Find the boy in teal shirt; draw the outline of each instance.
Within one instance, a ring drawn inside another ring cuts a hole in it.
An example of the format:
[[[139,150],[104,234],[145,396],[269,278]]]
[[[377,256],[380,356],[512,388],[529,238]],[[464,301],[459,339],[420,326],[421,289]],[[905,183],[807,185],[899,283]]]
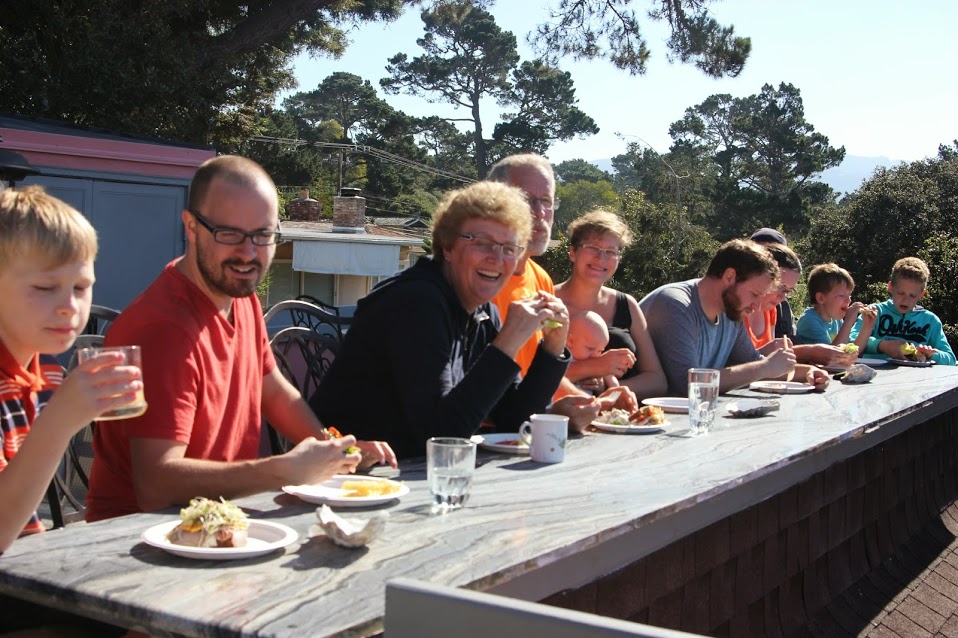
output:
[[[868,335],[865,353],[883,355],[893,358],[902,358],[901,346],[912,343],[918,352],[940,365],[956,365],[956,357],[943,331],[940,319],[932,312],[916,306],[919,300],[924,297],[930,274],[928,266],[921,260],[915,257],[907,257],[898,260],[893,267],[888,287],[892,298],[873,307],[877,309],[877,320],[872,327],[856,327],[855,336]]]
[[[853,327],[862,313],[863,329],[870,330],[875,320],[875,314],[862,302],[851,302],[851,295],[856,284],[848,271],[833,263],[817,265],[809,274],[807,285],[809,299],[812,301],[812,306],[806,309],[797,323],[795,344],[809,344],[824,343],[838,346],[849,342]],[[865,345],[867,337],[863,335],[860,340],[854,340],[860,351]]]

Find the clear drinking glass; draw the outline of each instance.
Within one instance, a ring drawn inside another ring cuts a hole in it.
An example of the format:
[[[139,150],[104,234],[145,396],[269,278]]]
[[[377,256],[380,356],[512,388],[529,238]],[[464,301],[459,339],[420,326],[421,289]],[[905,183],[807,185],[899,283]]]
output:
[[[710,430],[714,420],[717,408],[717,401],[719,394],[719,387],[720,371],[716,369],[693,368],[688,371],[688,389],[690,428],[693,435],[705,434]]]
[[[476,444],[466,438],[435,437],[427,440],[427,476],[430,491],[432,495],[434,508],[440,511],[446,511],[461,508],[468,498],[474,473],[476,456]]]
[[[78,362],[82,363],[100,353],[107,352],[121,352],[124,356],[123,365],[135,366],[140,369],[142,379],[142,354],[139,346],[117,346],[119,347],[96,348],[84,348],[77,351]],[[143,388],[137,392],[136,399],[132,403],[123,407],[105,412],[97,417],[97,421],[131,418],[144,414],[147,409]]]

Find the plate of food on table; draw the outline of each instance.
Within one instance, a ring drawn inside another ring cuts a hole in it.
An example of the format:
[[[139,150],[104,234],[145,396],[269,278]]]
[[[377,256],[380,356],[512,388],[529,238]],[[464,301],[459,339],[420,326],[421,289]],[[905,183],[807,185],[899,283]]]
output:
[[[490,451],[508,454],[521,455],[528,455],[530,452],[528,444],[522,439],[518,433],[489,433],[487,434],[478,434],[471,437],[471,440],[481,448]]]
[[[890,357],[888,361],[896,365],[912,367],[930,367],[936,363],[931,358],[933,352],[929,352],[930,348],[919,348],[915,345],[910,343],[905,343],[900,346],[900,352],[898,357]]]
[[[688,397],[656,397],[642,400],[641,403],[646,406],[650,406],[659,408],[667,413],[688,413],[689,405]]]
[[[310,503],[342,507],[364,507],[382,504],[398,499],[409,493],[409,488],[404,483],[386,478],[358,475],[337,475],[319,484],[305,485],[289,485],[282,487],[283,491]]]
[[[276,522],[249,519],[242,509],[223,499],[215,500],[199,497],[191,500],[189,506],[181,510],[180,518],[155,525],[143,532],[142,539],[145,543],[182,557],[211,560],[231,560],[261,556],[280,549],[298,540],[298,534],[292,529]]]
[[[602,413],[592,424],[595,429],[606,432],[636,434],[652,433],[661,431],[670,424],[666,419],[663,409],[655,406],[643,406],[634,412],[624,410],[616,408]]]

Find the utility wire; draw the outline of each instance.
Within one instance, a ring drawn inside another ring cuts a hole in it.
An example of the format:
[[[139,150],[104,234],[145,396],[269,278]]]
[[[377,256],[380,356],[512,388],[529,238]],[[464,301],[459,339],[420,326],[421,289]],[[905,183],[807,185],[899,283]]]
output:
[[[471,178],[433,167],[366,145],[325,142],[308,142],[304,140],[287,138],[281,138],[265,136],[253,136],[252,141],[297,147],[304,146],[312,146],[317,148],[366,154],[391,163],[410,168],[426,173],[462,182],[468,184],[477,181]]]

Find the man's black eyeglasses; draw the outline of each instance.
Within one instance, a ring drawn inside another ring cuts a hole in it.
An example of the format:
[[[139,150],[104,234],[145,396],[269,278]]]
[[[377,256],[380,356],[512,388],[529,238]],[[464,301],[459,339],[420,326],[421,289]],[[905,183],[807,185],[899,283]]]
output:
[[[242,244],[248,237],[256,246],[266,246],[276,244],[280,235],[280,230],[259,230],[248,232],[237,229],[226,227],[220,228],[214,227],[197,211],[193,209],[188,209],[198,222],[212,234],[214,241],[227,245],[237,245]]]

